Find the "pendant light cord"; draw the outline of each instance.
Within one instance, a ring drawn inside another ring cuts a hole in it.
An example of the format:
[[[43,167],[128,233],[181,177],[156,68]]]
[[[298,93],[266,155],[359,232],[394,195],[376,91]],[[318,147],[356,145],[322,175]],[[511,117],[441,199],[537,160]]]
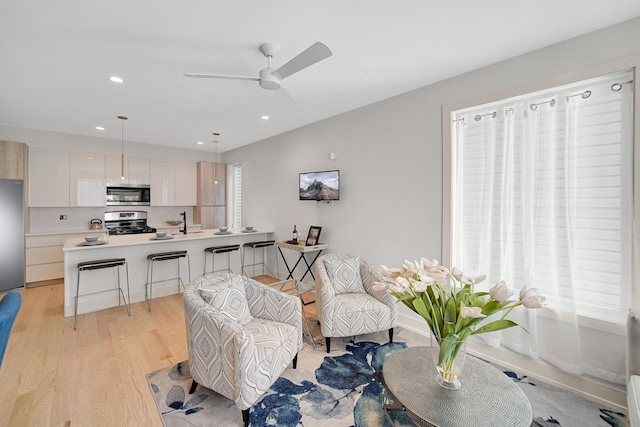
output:
[[[214,137],[214,184],[218,184],[217,177],[217,161],[218,155],[217,151],[218,139],[219,133],[213,133]]]
[[[124,121],[129,119],[125,116],[118,116],[118,119],[120,119],[122,123],[121,124],[121,179],[123,180],[125,179],[124,172]]]

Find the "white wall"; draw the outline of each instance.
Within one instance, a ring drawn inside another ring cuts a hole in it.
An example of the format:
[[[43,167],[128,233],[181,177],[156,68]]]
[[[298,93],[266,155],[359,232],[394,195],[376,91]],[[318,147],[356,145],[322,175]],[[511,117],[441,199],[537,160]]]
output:
[[[477,97],[640,52],[640,18],[626,22],[517,57],[267,139],[223,154],[224,163],[243,163],[244,219],[246,224],[274,227],[277,239],[288,239],[294,223],[305,237],[310,224],[323,227],[320,240],[329,244],[331,251],[350,252],[364,257],[373,264],[397,265],[405,259],[415,259],[421,256],[441,259],[442,201],[442,106]],[[298,200],[298,172],[341,169],[341,200],[331,205]],[[336,161],[329,160],[329,152],[336,153]]]
[[[423,256],[442,260],[443,145],[442,107],[477,98],[487,102],[487,96],[508,91],[515,87],[534,86],[541,79],[562,80],[562,75],[624,57],[640,53],[640,18],[632,20],[477,70],[222,154],[224,163],[243,163],[244,223],[274,228],[277,239],[288,239],[294,223],[305,237],[310,224],[323,227],[321,240],[329,244],[330,251],[353,253],[362,256],[375,266],[382,264],[397,266],[405,259],[416,259]],[[298,172],[341,169],[341,200],[330,205],[298,201]],[[559,382],[624,408],[625,402],[624,388],[590,382],[549,368],[529,365],[524,370]],[[412,313],[400,306],[400,324],[406,327],[419,329],[422,322]],[[614,333],[606,337],[618,348],[625,348],[624,334]],[[328,159],[331,152],[336,154],[336,161]],[[518,367],[523,370],[523,363],[521,358]],[[623,362],[619,372],[624,375]]]

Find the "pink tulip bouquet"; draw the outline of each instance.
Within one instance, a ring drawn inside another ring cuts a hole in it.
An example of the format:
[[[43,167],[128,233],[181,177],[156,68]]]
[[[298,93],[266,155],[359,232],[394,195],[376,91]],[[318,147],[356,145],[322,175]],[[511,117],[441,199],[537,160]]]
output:
[[[515,322],[506,318],[512,310],[521,305],[532,309],[542,307],[545,299],[537,288],[522,288],[518,299],[512,298],[514,292],[502,281],[493,286],[489,291],[476,291],[475,286],[486,279],[485,275],[471,278],[455,267],[451,271],[434,260],[423,258],[418,262],[405,261],[400,268],[389,268],[383,265],[379,269],[386,281],[375,283],[374,289],[381,290],[385,289],[400,302],[424,318],[440,347],[439,363],[452,363],[462,343],[470,336],[518,326]],[[503,315],[497,319],[486,319],[501,311]]]

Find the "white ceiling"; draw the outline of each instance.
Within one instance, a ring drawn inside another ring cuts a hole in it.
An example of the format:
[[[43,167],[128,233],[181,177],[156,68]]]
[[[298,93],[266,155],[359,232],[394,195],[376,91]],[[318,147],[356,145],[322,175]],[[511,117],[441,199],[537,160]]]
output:
[[[212,132],[219,132],[219,150],[223,152],[429,84],[610,25],[640,16],[640,0],[540,0],[527,2],[510,0],[400,0],[331,0],[308,2],[298,0],[246,1],[198,0],[183,1],[151,0],[84,1],[80,0],[1,0],[0,5],[0,124],[25,128],[121,139],[121,123],[116,116],[126,115],[125,140],[195,149],[212,149],[196,145],[196,141],[213,141]],[[258,49],[261,43],[274,42],[281,47],[272,64],[277,68],[318,40],[326,44],[333,51],[333,56],[283,80],[283,86],[303,107],[296,111],[286,110],[274,94],[249,81],[190,79],[183,76],[183,72],[256,75],[268,62]],[[125,79],[120,86],[108,80],[113,74]],[[261,120],[261,115],[270,115],[270,121]]]

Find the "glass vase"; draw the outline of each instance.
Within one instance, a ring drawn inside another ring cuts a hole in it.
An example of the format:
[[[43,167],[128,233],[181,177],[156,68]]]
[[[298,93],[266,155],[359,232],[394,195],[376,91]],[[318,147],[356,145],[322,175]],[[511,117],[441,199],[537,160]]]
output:
[[[462,341],[457,341],[453,339],[447,338],[440,340],[440,341],[431,334],[432,357],[437,371],[436,380],[441,387],[452,390],[457,390],[462,386],[458,377],[462,372],[465,363],[466,355],[466,340]]]

